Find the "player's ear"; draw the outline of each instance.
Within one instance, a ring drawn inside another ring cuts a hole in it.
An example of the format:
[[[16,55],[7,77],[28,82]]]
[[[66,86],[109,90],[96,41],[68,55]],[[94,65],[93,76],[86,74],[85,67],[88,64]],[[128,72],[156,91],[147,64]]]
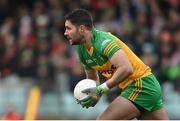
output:
[[[80,33],[84,33],[85,31],[85,26],[84,25],[80,25],[79,27],[79,31]]]

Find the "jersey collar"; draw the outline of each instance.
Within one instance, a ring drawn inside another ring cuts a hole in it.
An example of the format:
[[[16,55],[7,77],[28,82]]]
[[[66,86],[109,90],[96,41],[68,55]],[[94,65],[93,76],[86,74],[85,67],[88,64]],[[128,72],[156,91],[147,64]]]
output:
[[[93,45],[90,49],[87,49],[88,54],[91,56],[92,56],[94,48],[93,49]]]
[[[94,50],[93,43],[95,36],[95,30],[97,29],[93,28],[91,32],[91,36],[92,38],[91,39],[92,45],[90,49],[86,49],[89,55],[92,56]]]

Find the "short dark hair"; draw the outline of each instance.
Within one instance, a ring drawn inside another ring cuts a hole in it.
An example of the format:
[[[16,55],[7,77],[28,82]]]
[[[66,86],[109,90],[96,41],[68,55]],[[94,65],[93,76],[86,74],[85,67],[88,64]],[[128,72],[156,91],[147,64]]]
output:
[[[90,29],[94,28],[93,27],[93,20],[91,15],[87,10],[83,9],[76,9],[72,11],[65,16],[65,20],[68,20],[73,24],[77,26],[81,25],[82,24],[83,24]]]

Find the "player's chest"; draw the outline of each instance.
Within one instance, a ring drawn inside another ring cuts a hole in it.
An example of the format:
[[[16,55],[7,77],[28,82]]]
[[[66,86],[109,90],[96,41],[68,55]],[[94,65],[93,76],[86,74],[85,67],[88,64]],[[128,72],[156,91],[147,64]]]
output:
[[[109,59],[101,55],[97,52],[95,50],[91,53],[87,52],[89,51],[83,50],[85,51],[81,54],[83,54],[83,58],[87,65],[92,67],[93,66],[101,66],[105,64],[108,60]]]

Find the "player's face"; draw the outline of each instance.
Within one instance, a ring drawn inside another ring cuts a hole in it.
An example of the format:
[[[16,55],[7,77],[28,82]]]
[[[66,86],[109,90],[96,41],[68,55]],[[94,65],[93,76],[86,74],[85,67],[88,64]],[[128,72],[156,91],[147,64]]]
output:
[[[78,28],[74,25],[68,20],[66,20],[65,23],[65,27],[66,29],[64,34],[67,38],[69,41],[71,45],[75,45],[82,44],[82,42],[83,36],[79,33]]]

